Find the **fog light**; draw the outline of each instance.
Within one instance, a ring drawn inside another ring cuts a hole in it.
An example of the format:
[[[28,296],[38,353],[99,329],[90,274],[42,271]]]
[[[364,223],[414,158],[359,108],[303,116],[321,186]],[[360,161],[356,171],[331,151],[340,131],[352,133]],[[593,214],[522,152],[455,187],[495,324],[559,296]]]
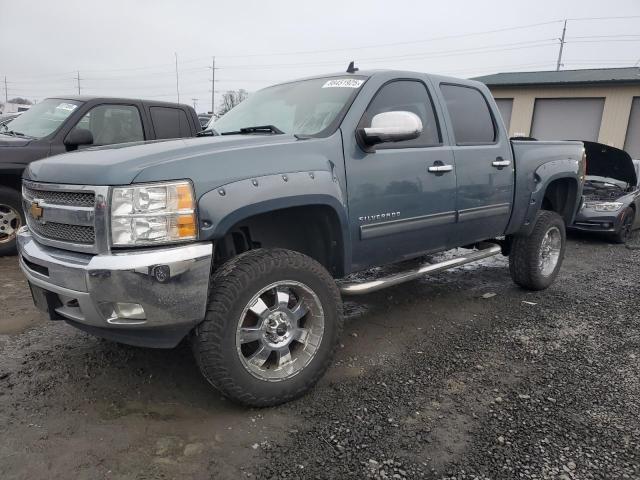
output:
[[[125,303],[119,302],[114,304],[113,315],[114,316],[121,319],[131,319],[142,320],[146,319],[146,315],[144,309],[141,304],[133,303]]]

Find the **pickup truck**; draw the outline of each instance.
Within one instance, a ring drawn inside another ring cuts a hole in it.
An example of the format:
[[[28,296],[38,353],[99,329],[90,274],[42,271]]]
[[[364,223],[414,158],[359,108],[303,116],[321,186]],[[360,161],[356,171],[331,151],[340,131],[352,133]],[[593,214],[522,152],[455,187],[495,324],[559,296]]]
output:
[[[192,107],[180,104],[133,99],[78,96],[68,96],[57,98],[48,98],[40,102],[5,125],[0,125],[0,256],[14,254],[16,246],[16,233],[20,225],[25,223],[24,213],[21,209],[21,178],[23,170],[29,162],[51,156],[92,146],[170,138],[191,137],[201,130],[197,115]]]
[[[521,287],[540,291],[556,279],[565,251],[565,226],[571,224],[580,203],[585,165],[583,142],[510,141],[490,91],[479,82],[403,71],[372,71],[308,78],[262,89],[211,124],[197,138],[98,148],[30,163],[23,177],[23,200],[28,224],[18,232],[19,262],[31,286],[34,302],[52,318],[107,339],[140,346],[172,348],[188,337],[203,376],[226,396],[245,405],[268,406],[291,400],[310,390],[329,366],[343,325],[341,295],[363,294],[493,255],[508,255],[511,277]],[[364,281],[351,273],[464,246],[463,253],[447,260]]]

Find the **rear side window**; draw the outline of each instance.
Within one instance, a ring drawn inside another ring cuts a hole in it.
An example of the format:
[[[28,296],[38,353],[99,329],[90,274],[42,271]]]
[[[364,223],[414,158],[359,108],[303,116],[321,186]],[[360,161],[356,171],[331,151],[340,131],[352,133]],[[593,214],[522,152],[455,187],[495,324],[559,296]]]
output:
[[[150,113],[157,139],[164,139],[190,137],[192,135],[187,116],[184,110],[167,107],[150,107]]]
[[[374,116],[380,113],[392,111],[409,111],[419,116],[423,125],[423,130],[420,136],[415,139],[395,143],[381,144],[377,145],[375,149],[435,146],[441,144],[439,129],[431,100],[424,84],[417,81],[401,80],[389,83],[381,87],[366,111],[360,123],[360,128],[369,127]]]
[[[480,91],[471,87],[443,84],[441,88],[453,126],[456,145],[468,145],[494,143],[496,139],[495,125],[486,99]]]

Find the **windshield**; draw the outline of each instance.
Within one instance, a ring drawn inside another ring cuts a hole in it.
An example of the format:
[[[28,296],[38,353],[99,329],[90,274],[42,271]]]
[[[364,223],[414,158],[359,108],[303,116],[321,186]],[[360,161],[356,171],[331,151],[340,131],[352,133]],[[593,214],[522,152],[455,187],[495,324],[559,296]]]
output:
[[[219,133],[236,132],[243,128],[259,126],[273,126],[286,134],[311,135],[319,134],[334,124],[348,107],[364,82],[366,77],[349,76],[345,78],[322,78],[295,82],[269,87],[254,93],[219,119],[211,122],[208,126]]]
[[[27,111],[14,119],[7,126],[9,131],[15,132],[15,134],[29,137],[40,138],[44,137],[55,131],[81,103],[76,101],[59,99],[47,99],[34,105]]]

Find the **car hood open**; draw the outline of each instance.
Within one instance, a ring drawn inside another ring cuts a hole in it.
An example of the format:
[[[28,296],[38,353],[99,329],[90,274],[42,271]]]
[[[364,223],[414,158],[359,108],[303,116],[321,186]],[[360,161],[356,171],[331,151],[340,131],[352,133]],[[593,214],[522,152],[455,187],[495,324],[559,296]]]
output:
[[[638,181],[634,164],[629,154],[625,151],[620,149],[596,142],[584,141],[585,150],[587,158],[587,167],[586,174],[589,175],[613,178],[627,183],[633,186],[637,185]]]

